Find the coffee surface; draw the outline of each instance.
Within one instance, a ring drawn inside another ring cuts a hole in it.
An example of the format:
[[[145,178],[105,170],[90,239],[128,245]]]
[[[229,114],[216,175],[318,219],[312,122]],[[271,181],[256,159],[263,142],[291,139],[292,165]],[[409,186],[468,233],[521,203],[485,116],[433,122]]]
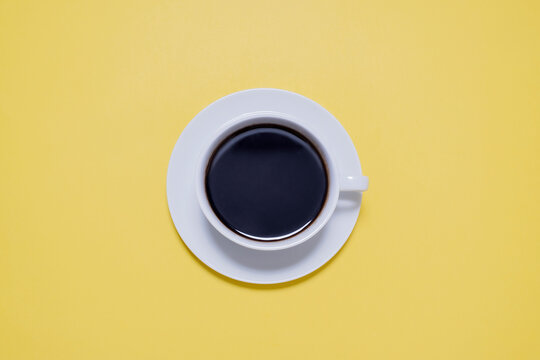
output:
[[[225,139],[216,149],[208,164],[205,183],[206,192],[211,206],[218,218],[230,229],[244,236],[259,240],[276,240],[293,235],[306,228],[316,218],[324,204],[328,185],[327,173],[322,158],[311,142],[300,134],[287,128],[271,125],[262,125],[241,130]]]

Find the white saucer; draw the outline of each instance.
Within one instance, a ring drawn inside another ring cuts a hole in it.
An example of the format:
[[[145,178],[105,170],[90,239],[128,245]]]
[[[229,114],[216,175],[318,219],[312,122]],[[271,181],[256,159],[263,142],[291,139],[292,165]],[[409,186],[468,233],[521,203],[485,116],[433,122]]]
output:
[[[240,246],[225,238],[212,227],[201,211],[195,194],[195,174],[198,160],[205,139],[224,123],[242,114],[257,111],[273,111],[285,113],[308,121],[322,133],[326,135],[328,147],[332,149],[339,169],[344,173],[353,174],[361,174],[361,167],[354,145],[343,127],[329,112],[313,101],[296,93],[277,89],[251,89],[229,95],[216,101],[197,114],[181,134],[172,153],[167,174],[167,195],[171,217],[183,241],[196,257],[215,271],[238,281],[260,284],[271,284],[291,281],[313,272],[332,258],[344,244],[352,231],[359,213],[362,193],[341,193],[335,212],[324,228],[313,238],[302,244],[289,249],[272,251],[253,250]]]

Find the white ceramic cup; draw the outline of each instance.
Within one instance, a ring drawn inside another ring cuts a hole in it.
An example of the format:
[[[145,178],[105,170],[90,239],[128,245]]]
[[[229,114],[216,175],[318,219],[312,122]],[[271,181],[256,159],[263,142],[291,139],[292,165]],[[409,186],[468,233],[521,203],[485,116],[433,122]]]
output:
[[[356,176],[339,172],[331,154],[331,149],[326,149],[321,140],[322,134],[316,134],[307,122],[283,113],[263,111],[241,115],[224,124],[210,138],[199,160],[195,182],[198,201],[201,209],[207,219],[214,228],[226,238],[240,245],[251,249],[262,250],[279,250],[289,248],[300,244],[311,238],[323,228],[334,212],[341,191],[365,191],[368,187],[368,178],[364,176]],[[328,179],[328,185],[326,199],[323,206],[315,220],[308,226],[297,233],[283,239],[271,241],[265,240],[256,240],[240,235],[223,224],[214,212],[210,204],[205,190],[206,170],[211,157],[218,146],[230,135],[246,127],[259,124],[269,124],[280,125],[298,132],[305,136],[318,150],[326,166]]]

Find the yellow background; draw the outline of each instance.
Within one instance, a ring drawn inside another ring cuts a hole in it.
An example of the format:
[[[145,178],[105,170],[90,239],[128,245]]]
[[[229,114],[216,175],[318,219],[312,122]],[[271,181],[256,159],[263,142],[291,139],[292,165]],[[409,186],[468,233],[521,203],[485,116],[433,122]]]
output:
[[[215,1],[0,1],[0,359],[540,359],[540,48],[539,1]],[[328,265],[305,279],[278,286],[249,286],[223,278],[199,263],[183,245],[169,217],[165,189],[168,160],[179,133],[196,113],[213,101],[232,92],[253,87],[274,87],[295,91],[317,101],[336,116],[350,133],[371,183],[356,227],[346,246]]]

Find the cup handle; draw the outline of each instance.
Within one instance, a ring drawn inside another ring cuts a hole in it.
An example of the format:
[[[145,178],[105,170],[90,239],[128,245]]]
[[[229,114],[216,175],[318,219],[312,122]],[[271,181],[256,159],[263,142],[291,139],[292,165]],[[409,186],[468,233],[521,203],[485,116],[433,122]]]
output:
[[[345,191],[349,192],[353,191],[360,192],[367,191],[369,182],[367,176],[359,176],[346,176],[342,177],[340,185],[340,191]]]

